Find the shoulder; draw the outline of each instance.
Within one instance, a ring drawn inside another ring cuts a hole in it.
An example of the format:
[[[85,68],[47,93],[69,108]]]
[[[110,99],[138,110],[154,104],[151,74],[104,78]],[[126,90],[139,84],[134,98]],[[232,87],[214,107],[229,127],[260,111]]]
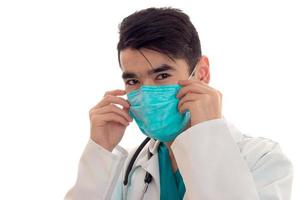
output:
[[[290,161],[286,155],[282,151],[279,143],[273,140],[267,138],[261,137],[253,137],[243,134],[241,140],[237,144],[239,148],[241,153],[245,160],[251,172],[260,169],[264,169],[267,167],[275,169],[281,169],[278,171],[283,171],[284,168],[287,172],[292,170],[292,165]]]

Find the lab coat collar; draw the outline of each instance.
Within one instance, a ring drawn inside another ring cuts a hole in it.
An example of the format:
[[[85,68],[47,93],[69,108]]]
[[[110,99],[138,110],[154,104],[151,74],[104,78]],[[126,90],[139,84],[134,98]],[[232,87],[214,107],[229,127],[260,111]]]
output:
[[[236,143],[240,142],[242,140],[243,136],[241,132],[233,123],[228,120],[227,120],[223,115],[221,119],[225,121],[228,129],[232,137]],[[157,152],[157,148],[158,148],[160,142],[156,140],[152,139],[151,139],[149,143],[148,148],[149,148],[151,153],[155,154]]]
[[[146,149],[145,147],[145,151],[148,151],[148,147],[153,156],[149,159],[148,160],[148,155],[149,154],[145,153],[138,159],[136,166],[140,166],[146,171],[151,174],[155,182],[160,186],[159,183],[159,167],[157,167],[158,165],[158,157],[157,150],[160,143],[160,142],[153,139],[151,139],[148,145]]]
[[[148,155],[147,153],[143,153],[137,162],[137,166],[141,166],[144,170],[151,174],[155,182],[159,185],[159,167],[157,167],[158,165],[158,157],[157,150],[160,143],[160,142],[153,139],[151,139],[146,149],[144,150],[148,151],[148,148],[153,154],[153,156],[149,159],[148,160]],[[240,142],[242,139],[242,135],[238,128],[230,122],[228,120],[227,121],[223,115],[221,119],[225,120],[227,127],[232,137],[236,143]]]

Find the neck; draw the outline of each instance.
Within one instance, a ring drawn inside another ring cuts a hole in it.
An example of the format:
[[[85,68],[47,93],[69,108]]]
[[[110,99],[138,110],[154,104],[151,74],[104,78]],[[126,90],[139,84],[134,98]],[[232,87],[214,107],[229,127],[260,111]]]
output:
[[[171,161],[173,172],[176,172],[178,168],[174,155],[172,151],[171,147],[170,147],[172,142],[168,142],[170,143],[166,143],[167,149],[168,147],[169,155]]]
[[[178,168],[174,155],[172,151],[171,146],[173,144],[174,140],[173,141],[167,142],[165,143],[168,149],[170,158],[172,163],[173,172],[176,172]],[[184,132],[186,130],[191,127],[191,123],[189,122],[185,129],[181,132]]]

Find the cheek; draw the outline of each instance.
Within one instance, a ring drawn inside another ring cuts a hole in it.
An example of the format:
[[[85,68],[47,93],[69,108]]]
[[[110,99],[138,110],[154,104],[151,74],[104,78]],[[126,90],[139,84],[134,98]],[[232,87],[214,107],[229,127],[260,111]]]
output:
[[[125,89],[126,93],[128,93],[134,90],[140,89],[138,88],[140,87],[136,85],[130,86],[131,85],[126,86],[125,84]]]

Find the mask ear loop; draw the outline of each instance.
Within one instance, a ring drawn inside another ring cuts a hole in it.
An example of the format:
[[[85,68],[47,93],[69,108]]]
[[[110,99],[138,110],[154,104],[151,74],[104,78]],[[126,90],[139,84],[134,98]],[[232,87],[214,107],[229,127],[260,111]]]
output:
[[[187,80],[190,80],[195,73],[196,69],[197,66],[195,66],[192,72]]]

